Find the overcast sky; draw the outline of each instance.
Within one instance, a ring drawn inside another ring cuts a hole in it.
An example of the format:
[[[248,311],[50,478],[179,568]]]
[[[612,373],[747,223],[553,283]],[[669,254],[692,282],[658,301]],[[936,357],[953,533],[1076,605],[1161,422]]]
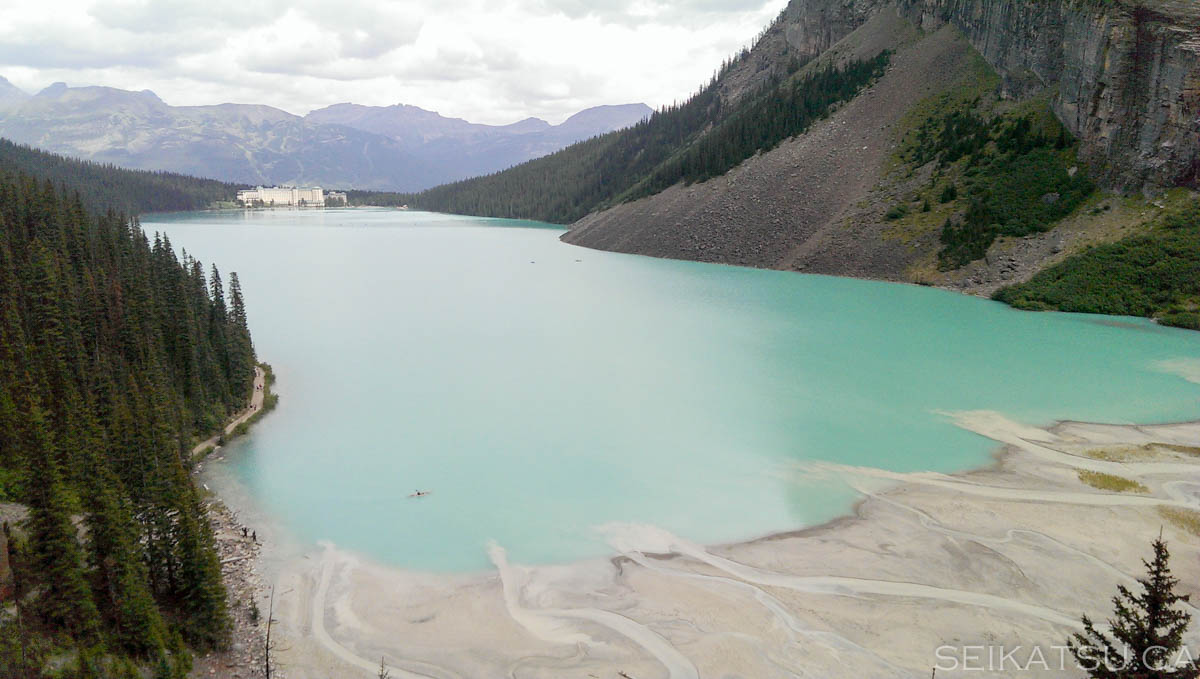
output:
[[[787,4],[784,0],[146,0],[6,0],[0,4],[0,74],[31,93],[59,80],[72,85],[105,85],[133,90],[150,89],[173,106],[229,102],[269,104],[297,114],[338,102],[384,105],[405,103],[482,123],[507,123],[532,115],[557,123],[575,111],[594,105],[640,102],[656,107],[687,96],[707,79],[724,58],[747,44]]]

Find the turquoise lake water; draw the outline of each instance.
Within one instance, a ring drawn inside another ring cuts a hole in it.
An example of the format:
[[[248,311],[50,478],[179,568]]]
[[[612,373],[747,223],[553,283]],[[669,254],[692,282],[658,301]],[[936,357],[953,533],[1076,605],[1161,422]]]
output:
[[[958,428],[938,412],[989,408],[1033,425],[1059,419],[1150,423],[1200,417],[1200,386],[1162,369],[1162,361],[1200,361],[1200,333],[1161,328],[1142,320],[1018,312],[996,303],[927,288],[643,258],[581,249],[558,242],[559,230],[528,223],[381,210],[151,214],[142,225],[169,235],[175,247],[241,276],[257,351],[277,369],[281,406],[230,451],[228,463],[249,493],[303,542],[327,541],[401,567],[429,571],[471,571],[489,568],[485,545],[493,539],[518,563],[555,563],[609,553],[596,527],[609,522],[652,523],[699,542],[731,541],[812,525],[846,512],[857,498],[849,488],[796,473],[798,462],[821,460],[902,470],[964,470],[987,462],[995,444]],[[433,493],[417,501],[406,496],[418,487]]]

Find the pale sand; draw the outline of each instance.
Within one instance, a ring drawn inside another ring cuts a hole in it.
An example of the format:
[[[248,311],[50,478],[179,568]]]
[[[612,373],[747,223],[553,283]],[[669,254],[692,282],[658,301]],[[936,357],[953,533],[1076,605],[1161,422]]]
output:
[[[1200,456],[1184,449],[1145,448],[1129,463],[1091,459],[1082,453],[1099,448],[1121,449],[1153,443],[1200,447],[1200,423],[1137,427],[1064,422],[1049,431],[1015,423],[993,412],[947,414],[959,425],[1006,444],[992,468],[960,475],[907,474],[826,464],[797,469],[797,475],[826,474],[843,479],[865,494],[854,515],[811,529],[728,546],[701,547],[651,526],[615,525],[603,527],[619,557],[564,566],[527,568],[508,563],[500,546],[491,550],[496,572],[469,577],[404,573],[328,547],[319,553],[285,560],[277,576],[278,661],[288,678],[371,677],[384,656],[393,677],[616,677],[688,679],[698,677],[928,677],[942,644],[1041,645],[1054,666],[1057,651],[1084,612],[1101,621],[1111,614],[1109,600],[1117,584],[1133,585],[1161,525],[1184,588],[1200,598],[1200,539],[1161,519],[1158,507],[1200,508]],[[1105,493],[1080,483],[1077,470],[1101,471],[1137,480],[1151,490],[1149,495]],[[1200,620],[1190,632],[1190,641],[1200,650]],[[938,677],[1004,674],[938,672]],[[1019,676],[1046,676],[1037,670]]]

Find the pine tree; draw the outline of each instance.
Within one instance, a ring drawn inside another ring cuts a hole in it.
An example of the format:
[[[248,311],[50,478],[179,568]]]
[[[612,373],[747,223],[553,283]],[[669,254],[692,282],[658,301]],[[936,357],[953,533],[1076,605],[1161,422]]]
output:
[[[181,507],[177,528],[180,571],[179,589],[188,618],[184,626],[188,642],[207,649],[221,647],[227,639],[230,623],[221,576],[220,564],[212,535],[207,522],[207,515],[193,491]]]
[[[1189,596],[1176,593],[1175,589],[1179,582],[1170,572],[1168,548],[1160,536],[1153,544],[1154,558],[1152,562],[1143,561],[1148,576],[1138,580],[1143,592],[1135,596],[1123,585],[1118,585],[1118,595],[1113,597],[1114,618],[1110,619],[1111,637],[1096,630],[1093,622],[1086,615],[1082,617],[1084,632],[1074,634],[1067,644],[1081,666],[1094,679],[1195,679],[1200,676],[1200,667],[1184,652],[1182,637],[1190,622],[1190,614],[1175,607],[1189,602]],[[1181,658],[1187,665],[1174,665]]]
[[[244,330],[248,328],[246,313],[240,284],[237,272],[230,273],[230,296],[231,320],[236,327]]]
[[[82,554],[77,539],[77,531],[71,519],[54,452],[40,407],[35,404],[30,409],[25,444],[28,466],[27,494],[30,505],[27,523],[33,562],[41,586],[34,604],[34,610],[43,623],[69,631],[74,638],[83,641],[98,640],[99,616],[84,575]]]
[[[137,546],[136,525],[119,492],[120,482],[94,454],[91,461],[90,481],[86,493],[88,537],[87,545],[93,574],[93,586],[102,615],[108,622],[115,640],[126,652],[145,658],[161,653],[166,639],[166,628],[149,588],[144,554]]]
[[[231,347],[231,367],[234,372],[231,375],[235,396],[249,394],[253,384],[255,356],[250,334],[245,306],[239,279],[236,272],[231,272],[229,286],[230,294],[229,335]]]

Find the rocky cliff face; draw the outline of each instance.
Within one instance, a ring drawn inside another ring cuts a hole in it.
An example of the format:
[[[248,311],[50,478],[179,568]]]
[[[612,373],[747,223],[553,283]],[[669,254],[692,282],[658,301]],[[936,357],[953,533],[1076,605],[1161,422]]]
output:
[[[1164,186],[1197,185],[1200,175],[1200,1],[1186,0],[900,0],[901,12],[927,29],[949,22],[958,27],[979,52],[1004,76],[1007,88],[1016,95],[1045,86],[1052,87],[1054,110],[1066,126],[1082,140],[1082,152],[1100,180],[1108,186],[1127,191]]]
[[[733,68],[723,76],[719,86],[723,97],[727,100],[736,99],[768,79],[773,71],[795,59],[805,61],[817,57],[861,26],[881,9],[889,5],[889,0],[792,0],[771,25],[761,34],[753,49],[736,62]]]
[[[1084,158],[1091,164],[1098,179],[1107,186],[1125,191],[1180,185],[1200,186],[1200,0],[897,0],[901,14],[928,30],[952,22],[1004,77],[1008,93],[1018,96],[1048,87],[1054,92],[1053,107],[1060,119],[1082,141]],[[818,55],[862,25],[868,18],[890,3],[880,0],[793,0],[746,58],[725,79],[722,92],[735,97],[766,77],[769,64],[794,57],[804,59]]]

